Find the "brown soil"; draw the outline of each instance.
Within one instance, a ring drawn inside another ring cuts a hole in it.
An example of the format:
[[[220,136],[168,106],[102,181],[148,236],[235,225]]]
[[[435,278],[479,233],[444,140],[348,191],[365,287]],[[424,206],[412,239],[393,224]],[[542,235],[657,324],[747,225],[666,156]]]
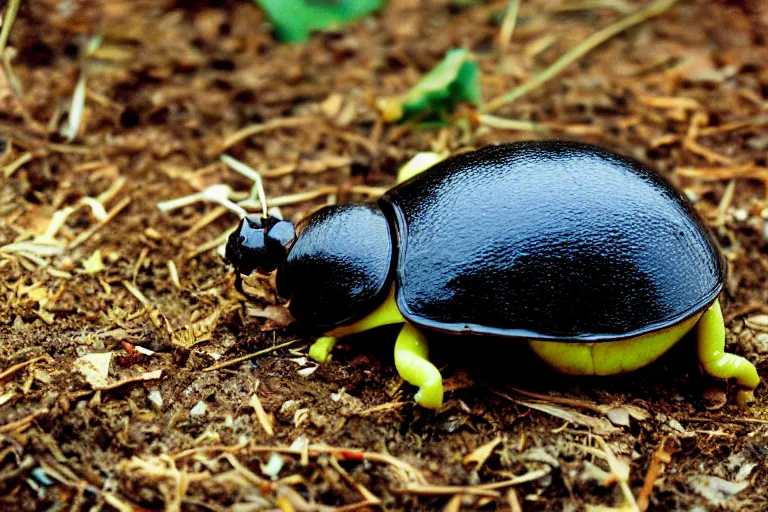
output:
[[[329,187],[319,198],[282,206],[283,215],[296,220],[331,197],[341,202],[365,199],[362,187],[392,184],[397,168],[417,151],[478,147],[499,141],[559,137],[595,142],[641,159],[687,190],[719,236],[731,266],[725,308],[730,350],[754,360],[765,379],[768,347],[766,226],[768,174],[768,12],[761,0],[680,2],[665,13],[610,39],[550,81],[493,114],[538,123],[527,131],[506,131],[489,126],[466,106],[456,116],[472,122],[426,128],[384,123],[374,101],[405,92],[451,48],[468,47],[482,66],[484,96],[488,101],[526,81],[591,34],[639,8],[640,2],[524,2],[510,45],[500,55],[498,22],[508,2],[391,1],[380,14],[338,30],[315,34],[305,46],[276,44],[260,10],[249,1],[24,1],[8,42],[17,52],[10,75],[0,71],[0,133],[4,140],[0,167],[0,349],[0,507],[4,510],[220,510],[441,509],[582,510],[591,506],[626,507],[625,491],[653,510],[768,510],[768,402],[761,386],[749,412],[724,401],[725,386],[700,376],[689,339],[651,368],[617,379],[562,378],[540,367],[529,355],[491,344],[468,356],[450,343],[432,343],[449,390],[446,403],[437,413],[418,408],[392,367],[391,331],[364,336],[336,348],[332,361],[318,367],[303,358],[311,341],[269,301],[267,287],[263,303],[245,304],[233,288],[232,270],[215,250],[237,217],[214,205],[202,202],[163,214],[155,204],[223,182],[245,192],[251,184],[217,160],[222,151],[264,172],[270,198]],[[79,77],[86,76],[86,105],[77,137],[69,143],[61,135]],[[36,244],[14,253],[6,245],[33,242],[65,207],[77,207],[55,235],[64,246]],[[112,354],[107,382],[87,373],[81,355]],[[205,368],[290,341],[295,343],[209,372]],[[99,250],[105,269],[89,274],[82,263]],[[95,197],[109,214],[101,220],[80,200]],[[261,127],[227,147],[228,136],[253,124]],[[103,38],[95,53],[85,50],[96,35]]]

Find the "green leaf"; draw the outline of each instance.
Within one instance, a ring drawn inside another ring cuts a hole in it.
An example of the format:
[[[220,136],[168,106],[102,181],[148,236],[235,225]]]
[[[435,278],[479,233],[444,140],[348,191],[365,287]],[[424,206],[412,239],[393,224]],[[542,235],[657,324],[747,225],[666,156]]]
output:
[[[428,73],[405,95],[399,98],[381,101],[379,105],[386,119],[390,121],[396,121],[402,118],[412,118],[417,117],[422,120],[445,120],[459,103],[466,102],[479,106],[482,101],[480,85],[480,69],[465,49],[455,49],[448,52],[443,60]]]
[[[318,30],[345,23],[364,16],[379,8],[383,0],[255,0],[266,12],[275,29],[275,36],[282,42],[290,43],[307,41],[312,31]]]

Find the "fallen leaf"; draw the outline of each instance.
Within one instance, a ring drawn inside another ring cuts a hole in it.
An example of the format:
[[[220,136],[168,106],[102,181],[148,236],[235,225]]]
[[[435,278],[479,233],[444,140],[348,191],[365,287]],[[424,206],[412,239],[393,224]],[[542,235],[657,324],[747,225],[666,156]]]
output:
[[[616,407],[618,408],[613,408],[606,411],[606,415],[611,422],[615,425],[624,426],[629,426],[630,422],[629,421],[630,416],[628,410],[622,407]]]
[[[322,2],[306,0],[255,0],[267,14],[275,29],[275,37],[282,42],[290,43],[308,41],[311,32],[354,20],[372,12],[380,7],[382,0],[338,0],[331,2]]]
[[[625,404],[617,406],[611,406],[599,404],[589,401],[572,398],[552,396],[541,394],[518,388],[508,386],[509,389],[523,396],[544,402],[569,406],[601,413],[607,416],[615,424],[626,426],[630,423],[626,415],[639,421],[643,421],[649,417],[649,413],[645,410],[637,406]],[[499,395],[511,399],[503,394]]]
[[[112,352],[106,352],[102,353],[95,353],[87,354],[75,360],[74,365],[75,370],[82,374],[89,385],[95,389],[102,388],[108,385],[108,374],[112,356]]]
[[[156,389],[151,390],[148,395],[148,400],[149,400],[153,408],[159,411],[162,410],[164,403],[161,392]]]
[[[0,406],[4,405],[12,399],[14,398],[14,397],[17,393],[14,391],[9,391],[0,396]]]
[[[501,443],[501,437],[497,437],[490,442],[483,445],[464,457],[463,462],[464,466],[475,462],[474,470],[478,471],[482,467],[498,445]]]
[[[709,386],[703,391],[702,396],[706,409],[711,410],[718,410],[723,408],[727,403],[727,395],[724,389],[723,389],[718,386]]]
[[[564,408],[550,404],[523,401],[521,400],[514,400],[515,402],[535,410],[541,411],[574,424],[585,426],[591,429],[596,433],[601,435],[612,434],[621,430],[615,427],[608,421],[601,418],[597,418],[585,415],[574,410]]]
[[[276,328],[286,327],[295,321],[289,311],[284,307],[272,305],[268,305],[262,308],[257,308],[253,307],[247,308],[247,315],[251,317],[264,318],[272,321],[276,324]]]
[[[466,101],[479,106],[482,100],[480,85],[480,69],[465,49],[454,49],[447,52],[445,57],[412,88],[403,96],[395,98],[384,98],[376,102],[386,121],[395,122],[405,118],[417,117],[421,120],[435,119],[440,120],[448,117],[457,105]]]
[[[690,431],[686,430],[678,420],[674,419],[670,419],[667,424],[673,430],[680,434],[684,437],[695,437],[695,432]]]
[[[543,447],[533,447],[526,450],[521,456],[523,460],[531,462],[539,462],[547,465],[553,468],[559,468],[560,464],[557,458],[550,453]]]
[[[156,352],[138,345],[134,346],[135,351],[143,355],[150,356],[155,354]]]
[[[621,407],[627,410],[627,411],[631,417],[639,421],[643,421],[647,419],[650,415],[646,410],[640,407],[632,405],[622,405]]]
[[[98,273],[104,270],[105,266],[102,259],[101,253],[98,248],[90,257],[82,261],[82,264],[84,268],[84,273],[92,275]]]
[[[40,302],[48,297],[48,292],[47,288],[43,286],[38,287],[30,288],[26,294],[30,299],[36,302]]]
[[[746,489],[749,485],[749,481],[734,482],[717,477],[708,475],[693,475],[686,480],[692,490],[706,499],[712,504],[719,508],[726,508],[727,502],[734,496]]]

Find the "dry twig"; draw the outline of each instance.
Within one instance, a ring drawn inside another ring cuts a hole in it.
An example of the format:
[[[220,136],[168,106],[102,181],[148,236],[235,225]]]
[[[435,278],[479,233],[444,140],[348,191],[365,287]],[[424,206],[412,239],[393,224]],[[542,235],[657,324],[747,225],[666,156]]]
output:
[[[107,504],[121,512],[135,512],[143,509],[116,493],[102,490],[77,477],[72,471],[52,460],[47,461],[39,461],[40,466],[45,472],[49,476],[63,484],[80,492],[86,490],[102,498]],[[68,476],[63,475],[68,473]]]
[[[272,120],[262,124],[256,124],[248,126],[228,136],[222,143],[219,149],[220,154],[232,146],[254,135],[268,131],[281,128],[288,128],[297,127],[313,123],[323,121],[319,118],[313,117],[291,117],[289,118],[281,118]]]
[[[659,445],[653,456],[652,460],[645,478],[643,486],[637,498],[638,507],[641,512],[645,512],[649,505],[649,499],[659,475],[663,470],[666,464],[670,464],[672,452],[667,449],[667,445],[672,439],[666,436]]]
[[[512,36],[517,21],[520,4],[520,0],[510,0],[506,10],[499,34],[499,41],[500,52],[502,56],[506,52]]]
[[[0,383],[20,370],[41,360],[46,360],[52,363],[52,358],[47,355],[36,357],[31,359],[17,364],[10,367],[1,373],[0,374]]]
[[[554,77],[571,64],[579,59],[595,48],[622,32],[630,28],[662,14],[678,1],[676,0],[656,0],[647,7],[593,34],[584,41],[567,52],[546,69],[531,79],[505,94],[490,101],[485,107],[485,112],[492,112],[504,106],[529,93]]]
[[[2,28],[0,31],[0,55],[4,55],[8,39],[9,38],[11,29],[17,14],[22,0],[10,0],[7,5],[5,16],[2,22]]]
[[[48,408],[43,408],[27,416],[18,420],[8,423],[4,425],[0,426],[0,434],[4,434],[9,432],[13,432],[17,430],[25,427],[32,423],[37,418],[48,414],[49,410]]]
[[[103,227],[114,219],[123,209],[129,205],[131,201],[131,197],[125,197],[111,210],[107,214],[105,218],[82,233],[71,242],[68,246],[69,249],[73,249],[77,247],[87,240]]]
[[[295,344],[302,340],[292,340],[287,342],[252,353],[227,361],[216,364],[206,368],[202,371],[208,372],[217,370],[238,364],[244,361],[290,346]]]

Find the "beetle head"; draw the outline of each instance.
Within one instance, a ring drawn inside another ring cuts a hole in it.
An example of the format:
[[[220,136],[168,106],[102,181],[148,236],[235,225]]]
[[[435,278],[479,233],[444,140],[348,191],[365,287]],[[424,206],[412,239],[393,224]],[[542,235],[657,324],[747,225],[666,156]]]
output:
[[[289,248],[295,238],[295,231],[292,223],[272,217],[265,217],[257,218],[245,217],[240,222],[237,228],[230,236],[226,246],[225,257],[235,268],[237,273],[248,275],[255,271],[262,273],[268,273],[276,269],[286,260]]]

